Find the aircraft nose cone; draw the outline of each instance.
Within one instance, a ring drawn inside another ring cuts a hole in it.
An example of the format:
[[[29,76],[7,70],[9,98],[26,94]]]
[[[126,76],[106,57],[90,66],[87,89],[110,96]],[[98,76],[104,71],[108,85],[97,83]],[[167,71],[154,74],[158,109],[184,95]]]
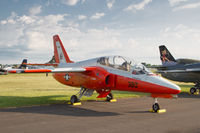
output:
[[[175,94],[179,94],[181,92],[181,88],[177,85],[172,83],[171,84],[172,87],[171,87],[174,91]]]
[[[157,84],[166,88],[169,88],[167,89],[166,89],[166,93],[172,94],[176,94],[175,95],[181,92],[181,88],[177,85],[163,78],[158,76],[154,76],[153,78],[152,76],[153,80],[152,81]]]
[[[181,88],[177,85],[173,83],[168,81],[168,80],[162,78],[162,79],[164,83],[163,85],[166,87],[171,89],[171,93],[174,94],[179,94],[181,92]]]
[[[163,86],[164,86],[170,89],[170,93],[172,94],[176,94],[175,95],[180,93],[181,92],[181,88],[177,85],[164,79],[161,79],[165,82],[163,82]]]

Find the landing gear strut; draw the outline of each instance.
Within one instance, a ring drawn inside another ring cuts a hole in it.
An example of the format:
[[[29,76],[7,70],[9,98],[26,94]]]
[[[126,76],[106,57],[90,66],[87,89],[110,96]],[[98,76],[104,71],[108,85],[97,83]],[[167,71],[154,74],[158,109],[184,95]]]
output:
[[[88,89],[83,87],[82,86],[80,90],[76,95],[72,95],[70,100],[71,104],[77,103],[81,101],[79,100],[83,97],[81,96],[89,96],[87,97],[92,96],[94,90]]]
[[[196,92],[200,90],[200,82],[197,82],[194,87],[191,88],[190,91],[191,94],[195,94]]]
[[[157,98],[155,98],[155,102],[152,107],[153,111],[156,112],[159,110],[160,110],[160,106],[159,106]]]
[[[106,101],[110,101],[109,102],[113,99],[113,94],[111,93],[109,93],[106,97]]]

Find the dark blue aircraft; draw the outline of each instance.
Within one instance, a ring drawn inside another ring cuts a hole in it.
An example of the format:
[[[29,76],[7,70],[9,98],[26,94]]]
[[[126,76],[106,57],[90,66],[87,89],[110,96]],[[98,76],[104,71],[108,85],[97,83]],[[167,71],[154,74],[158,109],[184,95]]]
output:
[[[200,60],[186,59],[179,59],[175,60],[174,58],[168,50],[164,45],[160,45],[162,46],[159,46],[160,54],[160,58],[162,62],[162,66],[157,68],[158,69],[158,73],[161,73],[162,76],[168,79],[181,82],[190,82],[195,83],[195,86],[191,88],[190,89],[190,93],[193,94],[198,91],[200,90]]]

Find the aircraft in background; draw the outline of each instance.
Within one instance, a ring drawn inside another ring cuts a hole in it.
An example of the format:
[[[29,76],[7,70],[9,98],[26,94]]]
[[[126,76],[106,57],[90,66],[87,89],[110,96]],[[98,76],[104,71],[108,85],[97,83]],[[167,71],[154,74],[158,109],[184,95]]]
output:
[[[168,79],[181,82],[190,82],[195,83],[195,86],[191,88],[190,89],[190,93],[193,94],[199,90],[200,88],[200,60],[188,59],[179,59],[175,60],[174,58],[166,47],[167,46],[162,45],[160,46],[159,47],[160,53],[160,57],[162,64],[162,66],[157,68],[159,70],[156,72],[161,73],[162,76]]]
[[[55,63],[55,56],[53,56],[51,60],[46,63],[24,63],[25,65],[32,66],[48,66],[57,67],[58,65],[58,63]]]
[[[0,72],[12,73],[13,71],[20,70],[27,69],[27,64],[26,66],[27,60],[28,59],[23,59],[23,60],[21,64],[18,68],[14,68],[11,66],[7,66],[3,68],[1,68]]]
[[[0,69],[0,75],[7,75],[7,71],[1,68]]]
[[[72,104],[73,103],[79,102],[82,96],[91,96],[95,90],[98,94],[98,98],[106,98],[108,102],[113,99],[112,90],[127,91],[137,92],[150,93],[153,98],[155,98],[155,102],[151,108],[156,112],[161,108],[158,103],[157,98],[171,98],[176,95],[181,91],[178,86],[164,79],[163,78],[152,73],[144,66],[142,64],[128,58],[120,56],[106,56],[87,60],[78,62],[74,62],[70,60],[58,35],[53,36],[54,47],[54,51],[55,63],[58,64],[57,67],[52,70],[46,69],[21,70],[11,71],[14,73],[53,73],[53,77],[59,82],[65,85],[76,87],[81,87],[80,92],[76,95],[72,95],[70,100]]]

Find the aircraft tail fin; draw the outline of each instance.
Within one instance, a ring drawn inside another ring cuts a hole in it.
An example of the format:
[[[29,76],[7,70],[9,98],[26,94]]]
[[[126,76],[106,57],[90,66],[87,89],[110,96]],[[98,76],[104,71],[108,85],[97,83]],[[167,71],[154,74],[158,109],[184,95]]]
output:
[[[65,63],[63,64],[68,63],[72,63],[74,62],[70,60],[66,51],[58,35],[54,35],[53,38],[54,46],[54,50],[55,62],[58,63],[63,63],[61,64]]]
[[[168,66],[177,64],[176,61],[169,51],[166,47],[165,45],[161,45],[160,47],[159,45],[160,54],[160,58],[163,65],[164,66]]]
[[[27,62],[27,59],[23,59],[22,63],[19,67],[19,69],[26,69],[27,65],[26,66]]]

